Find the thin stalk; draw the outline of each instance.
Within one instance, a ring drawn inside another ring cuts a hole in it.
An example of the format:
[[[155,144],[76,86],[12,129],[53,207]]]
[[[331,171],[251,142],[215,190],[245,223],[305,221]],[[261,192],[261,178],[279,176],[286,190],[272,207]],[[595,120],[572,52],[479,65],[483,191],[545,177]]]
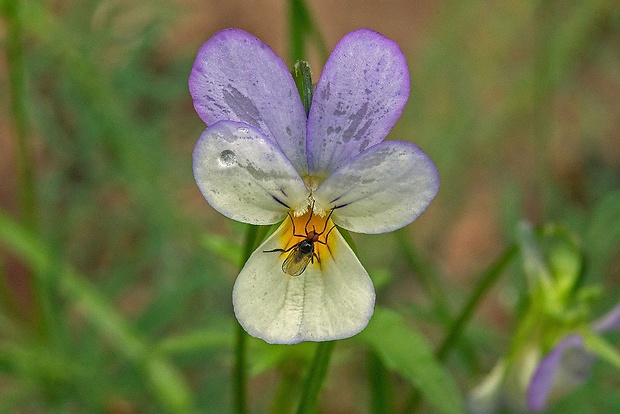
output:
[[[247,385],[246,364],[246,360],[245,356],[246,352],[247,334],[239,323],[237,322],[235,334],[235,359],[233,375],[233,396],[234,412],[238,414],[244,414],[248,412],[246,395]]]
[[[18,179],[19,205],[22,224],[30,231],[35,231],[37,226],[34,170],[28,136],[28,122],[27,111],[24,55],[22,38],[23,32],[21,6],[19,0],[6,0],[4,6],[4,10],[7,26],[6,48],[7,52],[7,64],[11,99],[10,104],[16,144],[15,153]],[[50,301],[48,297],[48,290],[32,269],[28,269],[27,275],[30,291],[33,296],[31,305],[33,310],[34,320],[34,328],[41,338],[47,338],[49,334],[49,315],[51,311]],[[12,296],[11,292],[7,290],[2,296]],[[3,284],[2,288],[8,288],[8,284]]]
[[[7,25],[7,63],[11,96],[11,109],[16,142],[16,164],[18,169],[20,210],[25,227],[30,230],[34,230],[36,226],[36,212],[34,176],[28,138],[26,102],[25,67],[24,63],[22,41],[22,25],[18,0],[6,0],[5,5],[5,14]]]
[[[290,0],[290,28],[289,34],[291,45],[291,63],[307,58],[306,45],[306,37],[311,36],[314,40],[319,53],[322,59],[326,60],[329,54],[324,40],[320,33],[304,0]]]
[[[298,407],[297,414],[307,414],[316,412],[316,405],[323,382],[326,376],[331,356],[335,347],[336,341],[318,342],[315,355],[311,364],[309,372],[303,385],[303,390],[300,402]]]
[[[304,21],[305,23],[304,14],[305,10],[303,0],[290,0],[290,20],[289,18],[290,25],[289,29],[290,49],[291,63],[302,60],[306,55],[305,50],[305,32]]]
[[[505,269],[518,252],[518,246],[512,243],[489,268],[482,273],[474,289],[457,318],[453,323],[447,335],[440,345],[436,352],[436,356],[439,361],[444,361],[445,359],[458,342],[463,332],[465,327],[486,294],[499,278]],[[414,389],[403,412],[408,413],[414,412],[420,401],[420,394]]]
[[[371,391],[371,408],[370,412],[374,414],[382,414],[391,412],[391,404],[390,381],[389,374],[384,365],[380,357],[372,351],[368,356],[368,371],[369,387]]]
[[[244,414],[248,412],[247,403],[247,384],[246,361],[247,334],[241,325],[237,323],[235,334],[235,359],[233,371],[233,411],[238,414]],[[258,242],[259,230],[262,232],[262,227],[251,225],[247,225],[243,253],[240,265],[241,270],[254,250]]]
[[[462,334],[465,327],[468,322],[486,294],[499,278],[504,270],[518,252],[518,248],[516,244],[512,244],[503,253],[481,276],[469,298],[458,317],[454,322],[448,334],[441,344],[436,354],[439,361],[443,361],[455,345]]]

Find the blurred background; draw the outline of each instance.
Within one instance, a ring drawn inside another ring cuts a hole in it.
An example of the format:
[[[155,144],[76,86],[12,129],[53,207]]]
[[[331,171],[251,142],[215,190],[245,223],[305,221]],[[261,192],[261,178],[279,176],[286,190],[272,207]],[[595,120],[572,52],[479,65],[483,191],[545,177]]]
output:
[[[205,126],[194,111],[186,82],[199,46],[218,30],[234,26],[255,34],[291,65],[290,31],[291,7],[286,1],[96,0],[0,0],[0,214],[0,274],[2,281],[0,324],[0,413],[150,413],[174,411],[188,400],[202,413],[232,412],[230,392],[234,319],[230,292],[239,267],[244,227],[216,213],[202,197],[192,177],[191,152]],[[615,0],[544,0],[340,1],[308,0],[307,5],[329,51],[345,33],[368,26],[397,42],[408,58],[412,84],[410,102],[389,138],[415,142],[436,162],[442,181],[438,196],[422,216],[401,232],[374,236],[354,235],[360,259],[376,282],[379,304],[395,309],[437,345],[444,333],[433,298],[440,295],[450,314],[459,310],[474,281],[512,243],[518,222],[561,224],[579,237],[587,262],[585,282],[605,286],[592,312],[596,317],[616,305],[620,295],[620,7]],[[452,356],[446,361],[464,395],[477,385],[507,348],[525,286],[520,266],[516,261],[487,295],[465,332],[472,354]],[[253,339],[249,345],[249,399],[252,412],[268,412],[274,395],[284,391],[280,378],[297,378],[311,354],[313,344],[273,348]],[[348,339],[336,351],[320,401],[321,413],[368,412],[364,366]],[[553,412],[620,412],[620,374],[599,364],[587,384],[549,408]],[[316,83],[324,61],[322,49],[309,45],[308,56]],[[403,407],[408,384],[393,374],[394,407]],[[418,265],[413,267],[402,249],[405,240]],[[431,275],[430,284],[421,282],[417,269]]]

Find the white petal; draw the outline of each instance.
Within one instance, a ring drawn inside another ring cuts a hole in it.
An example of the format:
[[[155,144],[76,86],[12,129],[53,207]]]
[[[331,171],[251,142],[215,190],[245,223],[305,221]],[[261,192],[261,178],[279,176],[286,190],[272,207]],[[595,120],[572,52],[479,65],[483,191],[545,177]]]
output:
[[[386,141],[367,149],[328,177],[314,193],[314,198],[319,206],[326,211],[335,207],[332,217],[335,223],[344,228],[356,232],[373,234],[393,231],[410,223],[425,210],[438,191],[439,179],[435,164],[416,146],[408,142],[398,141]]]
[[[237,278],[233,292],[233,304],[237,319],[248,333],[269,343],[290,344],[305,341],[324,341],[346,338],[354,335],[365,328],[373,312],[375,297],[374,288],[367,273],[353,252],[335,228],[330,234],[328,242],[333,256],[328,255],[326,246],[321,246],[319,251],[321,262],[313,261],[300,276],[289,276],[281,270],[282,263],[289,253],[269,252],[264,251],[283,247],[283,237],[290,237],[291,231],[290,221],[286,220],[278,230],[253,253]]]
[[[205,130],[197,143],[193,153],[193,164],[194,176],[202,193],[212,207],[229,218],[251,224],[272,224],[284,219],[288,210],[302,208],[307,205],[308,190],[300,177],[290,162],[276,145],[255,128],[243,123],[228,121],[220,121]]]

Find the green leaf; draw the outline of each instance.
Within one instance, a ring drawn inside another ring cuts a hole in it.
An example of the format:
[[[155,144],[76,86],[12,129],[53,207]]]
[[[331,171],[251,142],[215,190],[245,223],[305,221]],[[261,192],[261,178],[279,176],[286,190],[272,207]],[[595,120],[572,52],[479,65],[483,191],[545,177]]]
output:
[[[156,350],[166,355],[191,354],[205,353],[207,350],[218,349],[232,349],[234,335],[231,329],[227,329],[224,327],[217,327],[191,332],[181,335],[167,338],[163,340],[157,345]],[[232,321],[228,326],[232,328]]]
[[[454,380],[449,373],[436,359],[430,345],[422,335],[408,326],[403,318],[393,311],[377,307],[368,327],[358,335],[358,339],[362,341],[372,348],[382,360],[386,367],[396,372],[416,386],[431,405],[440,413],[465,413],[465,407],[460,393]]]
[[[242,248],[236,243],[226,238],[216,234],[210,233],[201,238],[201,245],[207,250],[219,258],[226,261],[231,264],[236,266],[241,262],[242,254]]]

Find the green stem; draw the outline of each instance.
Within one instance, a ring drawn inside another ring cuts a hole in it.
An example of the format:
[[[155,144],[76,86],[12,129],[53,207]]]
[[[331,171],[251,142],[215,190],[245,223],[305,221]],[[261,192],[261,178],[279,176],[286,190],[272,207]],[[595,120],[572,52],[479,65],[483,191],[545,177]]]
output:
[[[321,342],[317,344],[317,349],[304,384],[301,399],[298,407],[297,414],[307,414],[316,412],[315,408],[322,385],[327,373],[329,364],[336,342],[337,341],[329,341],[325,342]]]
[[[28,123],[26,99],[25,67],[22,40],[22,16],[19,0],[7,0],[4,5],[4,12],[7,24],[7,64],[11,97],[11,109],[16,145],[15,151],[18,180],[19,200],[19,206],[22,222],[28,231],[35,231],[37,226],[34,172],[28,136]],[[41,338],[47,338],[49,334],[49,313],[51,308],[46,287],[31,268],[26,275],[29,282],[30,291],[33,296],[31,305],[33,310],[35,329]],[[7,290],[2,296],[12,296],[11,292]],[[3,284],[1,288],[8,288],[8,284]]]
[[[16,162],[18,170],[20,197],[20,210],[23,222],[27,229],[34,230],[36,226],[36,213],[34,177],[27,134],[26,94],[25,77],[25,69],[22,44],[22,27],[18,0],[6,0],[5,5],[5,15],[7,23],[7,63],[11,96],[11,108],[14,124],[16,143]]]
[[[391,413],[391,400],[389,375],[379,356],[376,353],[372,352],[368,356],[368,373],[369,385],[371,392],[371,413],[376,414]]]
[[[439,361],[444,361],[450,352],[458,342],[467,324],[485,295],[499,278],[507,266],[512,260],[518,252],[518,248],[516,244],[511,244],[503,253],[480,277],[474,289],[459,315],[452,325],[447,335],[440,345],[436,352],[436,356]],[[415,389],[409,398],[404,412],[409,413],[414,411],[420,402],[420,395]]]
[[[245,368],[246,364],[245,356],[246,352],[247,334],[239,323],[237,322],[235,336],[235,359],[233,377],[233,396],[234,412],[238,414],[244,414],[248,412],[247,405],[246,391],[247,385],[247,377]]]
[[[291,63],[305,59],[307,55],[306,50],[306,36],[311,35],[315,41],[317,48],[322,59],[326,60],[329,54],[327,49],[326,44],[319,31],[304,0],[290,0],[290,30],[291,52]]]
[[[293,74],[307,115],[309,113],[313,90],[311,72],[308,63],[304,61],[306,57],[306,35],[312,34],[320,53],[326,61],[328,55],[324,42],[313,20],[304,0],[290,0],[290,25],[291,61],[295,63]],[[304,384],[302,394],[298,408],[297,413],[309,413],[314,412],[320,389],[325,378],[333,350],[335,346],[335,341],[319,342],[316,352]]]
[[[235,360],[233,370],[233,396],[234,412],[238,414],[244,414],[248,412],[247,403],[247,383],[246,360],[247,334],[241,325],[237,323],[235,335]],[[241,270],[254,250],[259,241],[259,233],[263,236],[267,228],[251,225],[247,225],[243,253],[240,265]]]
[[[305,43],[304,39],[305,35],[304,18],[305,5],[303,4],[303,0],[290,0],[290,22],[289,33],[290,45],[291,63],[301,60],[306,56],[305,49]]]
[[[475,310],[481,302],[485,295],[500,277],[503,271],[512,260],[518,251],[517,245],[513,244],[507,248],[501,256],[482,274],[471,295],[460,313],[459,317],[454,322],[448,334],[440,346],[437,352],[437,358],[442,362],[459,339],[466,325],[471,318]]]

